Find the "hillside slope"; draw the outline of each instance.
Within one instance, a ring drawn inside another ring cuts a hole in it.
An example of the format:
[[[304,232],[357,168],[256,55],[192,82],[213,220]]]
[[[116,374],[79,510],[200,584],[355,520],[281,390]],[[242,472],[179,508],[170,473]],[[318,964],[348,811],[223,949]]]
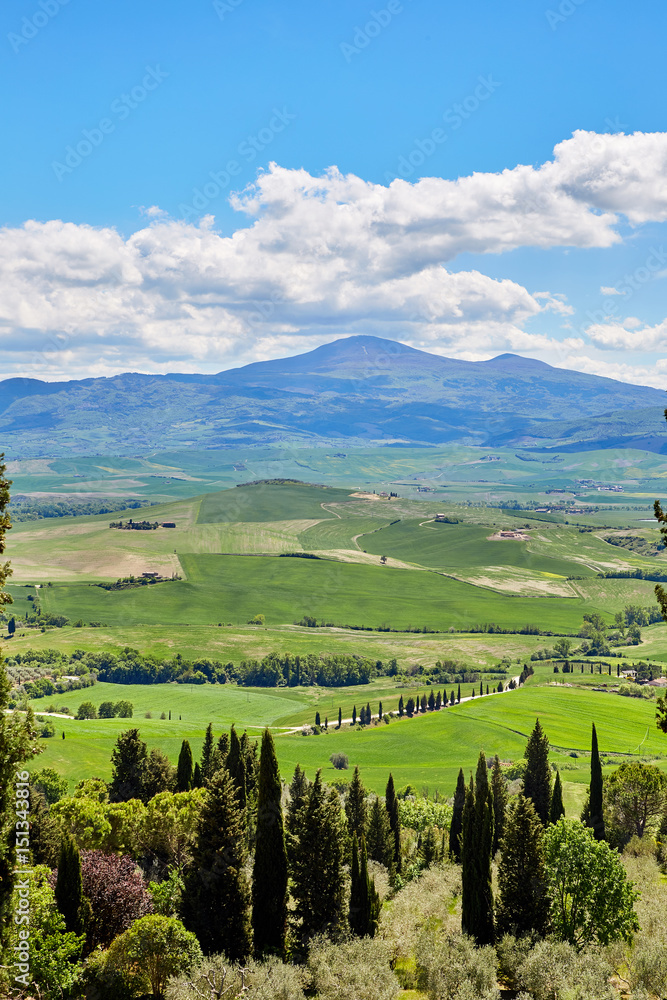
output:
[[[637,447],[658,452],[667,450],[663,411],[665,395],[658,390],[549,366],[542,362],[507,354],[485,362],[468,362],[435,356],[395,342],[367,336],[353,336],[295,357],[258,363],[212,375],[148,375],[132,374],[48,384],[34,379],[11,379],[0,382],[0,433],[5,451],[18,458],[89,453],[138,454],[155,448],[216,447],[287,443],[367,445],[397,443],[430,446],[447,442],[581,450],[596,447]]]

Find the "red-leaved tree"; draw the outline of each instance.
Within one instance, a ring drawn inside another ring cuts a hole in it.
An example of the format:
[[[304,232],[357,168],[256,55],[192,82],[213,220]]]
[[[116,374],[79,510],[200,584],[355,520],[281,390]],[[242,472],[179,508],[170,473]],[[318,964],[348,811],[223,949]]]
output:
[[[107,947],[115,937],[127,930],[135,920],[152,912],[152,902],[140,870],[130,857],[106,854],[98,850],[82,850],[81,855],[82,885],[84,895],[91,906],[86,922],[86,951],[90,952],[97,946]],[[52,876],[53,884],[57,878],[57,869]]]

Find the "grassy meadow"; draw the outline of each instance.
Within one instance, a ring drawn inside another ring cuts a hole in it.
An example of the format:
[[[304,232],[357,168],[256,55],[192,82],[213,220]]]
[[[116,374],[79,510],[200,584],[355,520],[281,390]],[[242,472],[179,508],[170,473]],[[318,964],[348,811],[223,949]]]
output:
[[[31,649],[111,651],[126,646],[161,657],[208,657],[225,662],[277,653],[352,653],[384,660],[396,658],[403,674],[448,658],[484,672],[508,656],[517,672],[535,650],[554,644],[550,636],[518,633],[528,623],[552,633],[577,636],[584,612],[599,612],[608,623],[627,604],[653,605],[653,582],[635,579],[599,579],[601,570],[667,569],[666,555],[644,556],[606,540],[613,530],[654,541],[657,529],[649,522],[649,495],[577,498],[598,505],[597,513],[571,517],[481,506],[500,497],[547,497],[529,485],[539,471],[543,491],[563,479],[551,457],[533,466],[507,455],[493,466],[494,483],[479,480],[490,471],[473,449],[453,449],[433,469],[434,494],[417,494],[417,455],[365,456],[369,478],[353,477],[361,458],[331,457],[337,486],[314,451],[305,463],[320,486],[264,484],[220,490],[244,479],[281,474],[270,453],[237,462],[243,469],[202,465],[160,461],[130,469],[131,460],[93,466],[42,467],[20,476],[55,476],[91,488],[98,480],[126,489],[129,475],[161,502],[147,511],[17,523],[9,536],[8,555],[15,569],[11,587],[19,628],[9,648],[13,654]],[[535,673],[523,690],[463,702],[440,712],[357,730],[348,726],[319,736],[301,736],[300,726],[313,723],[316,710],[332,722],[364,704],[395,711],[399,696],[429,691],[416,675],[405,683],[385,677],[355,688],[246,689],[230,685],[100,685],[33,702],[37,711],[65,706],[73,713],[81,701],[132,700],[133,720],[56,720],[57,736],[42,741],[44,752],[35,766],[54,766],[73,782],[94,774],[109,777],[112,745],[121,729],[137,725],[148,744],[162,747],[175,762],[182,740],[188,738],[196,755],[209,720],[218,733],[233,723],[257,735],[265,724],[273,727],[283,776],[288,777],[298,761],[311,775],[321,766],[328,777],[349,777],[352,772],[334,772],[328,757],[339,749],[360,767],[366,787],[382,792],[390,769],[399,787],[408,783],[451,796],[459,767],[473,768],[480,749],[510,761],[522,756],[528,733],[539,715],[551,741],[553,761],[562,769],[568,810],[578,813],[587,780],[590,725],[595,720],[603,753],[657,758],[667,767],[667,743],[654,726],[654,703],[592,689],[616,681],[613,659],[613,675],[553,675],[553,665],[535,661]],[[667,625],[644,628],[642,645],[624,650],[628,658],[667,662]],[[94,585],[141,572],[178,573],[180,580],[112,591]],[[567,457],[568,475],[597,478],[615,467],[609,454],[595,472],[596,453]],[[35,597],[44,612],[68,617],[72,625],[42,630],[19,623],[32,607]],[[122,532],[107,525],[129,516],[176,523],[176,528]],[[335,625],[311,629],[294,624],[306,615]],[[490,622],[509,630],[508,635],[468,631]],[[459,479],[445,486],[435,480],[456,468]],[[498,538],[500,529],[521,529],[521,538]],[[395,500],[372,495],[379,488],[400,492]],[[653,455],[640,471],[658,475]],[[247,624],[255,614],[266,617],[261,627]],[[435,514],[444,512],[454,523],[436,523]],[[373,478],[382,465],[384,479]]]

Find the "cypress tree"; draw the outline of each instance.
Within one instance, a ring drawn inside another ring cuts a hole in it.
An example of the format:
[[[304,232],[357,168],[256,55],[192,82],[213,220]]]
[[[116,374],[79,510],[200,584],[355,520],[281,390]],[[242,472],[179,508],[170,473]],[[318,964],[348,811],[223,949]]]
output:
[[[201,757],[200,770],[203,781],[209,780],[213,776],[214,756],[214,742],[212,729],[212,725],[210,722],[207,727],[203,743]]]
[[[250,888],[245,870],[247,855],[244,813],[239,804],[233,780],[227,769],[222,769],[214,776],[209,785],[200,815],[191,871],[187,880],[183,898],[183,919],[187,927],[195,933],[205,954],[224,953],[230,961],[244,962],[251,954]]]
[[[480,682],[479,695],[482,696],[483,696],[483,684],[481,680]]]
[[[370,859],[384,865],[392,875],[394,869],[394,838],[386,809],[376,796],[370,810],[367,831],[367,848]]]
[[[525,796],[532,799],[535,810],[544,826],[548,824],[551,800],[551,775],[548,758],[549,746],[548,739],[537,718],[535,726],[528,741],[524,755],[527,763],[524,775],[522,792]]]
[[[337,728],[340,729],[342,725],[342,711],[341,707],[339,707],[338,712],[338,724]]]
[[[117,738],[112,755],[112,778],[109,788],[109,797],[111,802],[118,802],[127,801],[134,798],[145,800],[146,782],[146,773],[148,753],[146,743],[140,739],[139,729],[133,728],[121,733]]]
[[[232,779],[238,800],[241,808],[245,808],[247,800],[246,771],[245,758],[241,748],[241,744],[233,724],[230,731],[229,750],[226,761],[226,767]]]
[[[225,764],[229,749],[229,738],[228,734],[223,732],[218,740],[217,747],[220,756],[221,766]]]
[[[404,713],[404,704],[403,697],[402,694],[399,698],[398,709],[398,713],[399,717],[402,717]]]
[[[361,848],[359,848],[356,835],[354,834],[352,845],[351,886],[349,908],[349,922],[352,933],[360,937],[370,936],[374,937],[377,930],[380,907],[380,900],[373,881],[368,875],[368,861],[365,841],[362,837]]]
[[[428,707],[429,711],[434,711],[436,703],[434,694],[431,688],[428,699]]]
[[[487,682],[486,687],[486,693],[488,696],[489,692],[489,686]]]
[[[339,796],[334,788],[326,795],[322,784],[321,773],[318,769],[315,781],[309,791],[307,805],[297,814],[298,833],[292,874],[293,896],[295,903],[295,914],[299,922],[299,936],[303,948],[315,933],[325,933],[335,939],[346,923],[343,869],[344,862],[343,827]]]
[[[396,871],[400,873],[402,869],[401,846],[399,805],[395,792],[393,777],[390,773],[386,789],[385,804],[394,841],[394,864]]]
[[[84,932],[85,898],[83,893],[81,864],[79,851],[71,836],[67,834],[62,838],[58,863],[58,871],[55,889],[55,902],[65,921],[66,930],[80,936]]]
[[[461,699],[461,690],[460,683],[458,684],[457,697],[457,703],[460,703]]]
[[[495,755],[492,773],[491,786],[493,802],[494,822],[494,833],[492,851],[493,856],[495,856],[503,836],[508,797],[505,781],[502,772],[498,755]]]
[[[284,956],[287,919],[287,856],[281,804],[281,784],[274,743],[268,727],[263,733],[260,756],[255,847],[252,889],[252,921],[255,953],[258,957],[269,953]]]
[[[426,712],[427,708],[427,699],[425,693],[421,698],[421,711],[423,715]]]
[[[455,703],[455,694],[453,690],[452,690],[450,694],[450,705],[454,705]]]
[[[426,866],[430,867],[433,862],[437,860],[438,849],[434,830],[432,826],[429,826],[426,831],[423,837],[421,847],[421,856]]]
[[[591,773],[588,810],[589,816],[587,823],[592,829],[596,840],[605,840],[606,836],[603,812],[603,780],[599,753],[597,736],[595,724],[592,724]]]
[[[436,701],[435,706],[436,710],[440,710],[442,706],[442,695],[441,691],[438,691],[436,697]]]
[[[177,767],[177,789],[180,793],[192,789],[193,777],[193,766],[191,749],[188,741],[184,739],[180,750]]]
[[[372,721],[372,711],[371,713],[370,703],[367,703],[366,710],[366,725],[370,725]]]
[[[557,770],[552,796],[550,808],[549,822],[553,824],[557,823],[559,819],[565,815],[562,796],[562,786],[559,772]]]
[[[199,762],[195,762],[192,783],[192,788],[201,788],[203,785],[203,779],[201,770]]]
[[[356,706],[357,705],[353,706],[352,720],[352,724],[355,725],[357,720],[357,715]]]
[[[356,835],[359,843],[366,833],[367,819],[367,812],[365,800],[366,793],[360,777],[358,766],[355,766],[353,777],[348,788],[345,804],[345,811],[350,833]]]
[[[289,790],[289,800],[286,812],[285,822],[286,830],[286,843],[289,867],[292,868],[295,860],[300,824],[300,815],[307,805],[310,783],[305,774],[297,763]]]
[[[474,790],[472,783],[466,793],[463,818],[462,843],[463,888],[462,903],[462,930],[471,935],[479,945],[491,944],[494,939],[494,921],[491,873],[491,852],[493,841],[493,802],[488,780],[488,771],[483,750],[478,759]]]
[[[383,706],[381,701],[379,702],[378,711],[378,719],[381,721],[383,717]]]
[[[316,710],[315,717],[315,725],[319,727],[321,727],[321,719],[320,712]]]
[[[461,840],[463,813],[465,801],[465,782],[463,770],[460,768],[453,803],[453,811],[449,834],[449,851],[450,855],[457,863],[461,863]]]
[[[532,800],[519,793],[508,814],[505,834],[501,844],[501,856],[498,869],[499,902],[497,914],[498,934],[510,933],[518,937],[533,932],[544,935],[548,927],[549,909],[543,848],[543,827],[535,811]]]
[[[462,931],[467,934],[474,935],[477,919],[477,904],[478,900],[475,841],[475,805],[473,785],[471,776],[470,783],[466,786],[462,822],[461,838],[462,890],[461,902],[462,906]]]

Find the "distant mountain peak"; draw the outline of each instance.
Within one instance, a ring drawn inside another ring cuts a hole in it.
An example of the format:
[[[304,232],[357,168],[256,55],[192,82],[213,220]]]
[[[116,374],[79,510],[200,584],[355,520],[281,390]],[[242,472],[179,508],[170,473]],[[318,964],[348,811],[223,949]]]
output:
[[[486,365],[493,365],[497,367],[512,368],[525,371],[532,368],[553,369],[553,366],[539,360],[525,357],[510,353],[504,353],[486,361],[480,363]]]

